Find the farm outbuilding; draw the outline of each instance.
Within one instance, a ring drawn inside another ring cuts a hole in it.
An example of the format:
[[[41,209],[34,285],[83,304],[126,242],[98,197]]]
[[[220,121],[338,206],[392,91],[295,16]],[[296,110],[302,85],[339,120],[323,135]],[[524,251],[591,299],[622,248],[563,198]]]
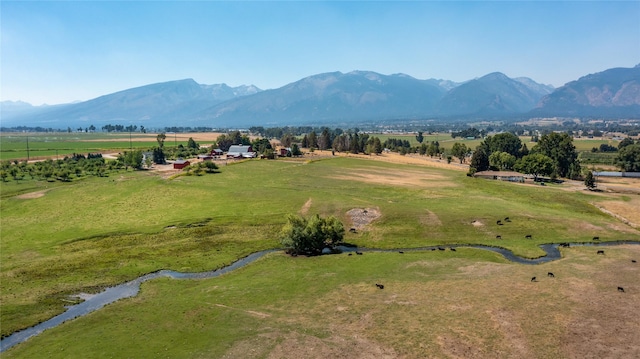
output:
[[[229,149],[227,153],[227,158],[252,158],[256,157],[256,152],[253,151],[252,146],[234,145],[232,145]]]
[[[481,171],[474,174],[473,176],[479,178],[491,179],[498,180],[514,182],[525,182],[525,175],[521,173],[512,171]]]
[[[190,165],[190,163],[188,160],[178,159],[180,160],[176,160],[173,164],[173,168],[176,169],[182,169]]]

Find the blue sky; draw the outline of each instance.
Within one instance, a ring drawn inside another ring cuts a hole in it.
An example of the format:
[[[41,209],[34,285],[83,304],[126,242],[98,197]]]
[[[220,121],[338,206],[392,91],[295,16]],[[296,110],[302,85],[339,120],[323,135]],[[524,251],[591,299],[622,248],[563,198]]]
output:
[[[336,1],[236,2],[214,1],[2,1],[1,5],[0,100],[23,100],[36,105],[83,101],[106,94],[151,83],[190,78],[204,84],[225,83],[232,86],[253,84],[263,89],[277,88],[305,77],[323,72],[365,70],[386,74],[404,73],[420,79],[437,78],[462,82],[497,70],[511,77],[525,76],[557,87],[585,75],[614,67],[632,67],[640,63],[640,1],[535,1],[464,2],[460,1]]]

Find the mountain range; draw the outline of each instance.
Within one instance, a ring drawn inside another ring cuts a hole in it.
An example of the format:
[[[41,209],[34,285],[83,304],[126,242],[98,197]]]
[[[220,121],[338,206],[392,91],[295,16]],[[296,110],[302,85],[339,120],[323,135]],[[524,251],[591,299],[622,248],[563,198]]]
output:
[[[164,82],[133,88],[77,103],[52,106],[32,106],[23,102],[2,101],[1,107],[2,127],[21,126],[36,126],[57,128],[112,124],[134,124],[152,128],[175,126],[238,128],[251,126],[316,125],[373,123],[394,120],[432,120],[449,121],[471,119],[498,119],[544,117],[585,117],[640,118],[640,65],[633,68],[616,68],[585,76],[556,89],[527,78],[511,78],[498,72],[461,83],[436,79],[420,80],[404,74],[384,75],[370,71],[336,72],[313,75],[276,89],[261,90],[254,86],[230,87],[224,84],[208,85],[199,84],[192,79]]]

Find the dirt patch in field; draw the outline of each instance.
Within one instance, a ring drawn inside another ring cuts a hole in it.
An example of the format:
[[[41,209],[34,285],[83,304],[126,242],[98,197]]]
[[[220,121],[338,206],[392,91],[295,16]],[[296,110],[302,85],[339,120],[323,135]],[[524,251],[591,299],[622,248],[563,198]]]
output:
[[[44,196],[48,190],[42,190],[40,191],[32,192],[16,196],[17,199],[34,199],[39,198]]]
[[[363,229],[373,221],[379,218],[381,214],[379,210],[375,208],[356,208],[348,211],[347,214],[351,220],[353,228],[359,230]]]
[[[306,215],[308,212],[312,204],[312,200],[313,199],[309,198],[302,207],[299,212],[302,215]]]
[[[377,172],[369,172],[365,170],[354,169],[349,175],[343,175],[331,176],[335,179],[358,181],[368,183],[416,188],[450,187],[455,185],[447,180],[446,176],[434,173],[426,173],[422,171],[400,170],[395,170],[391,172],[375,171]]]
[[[470,223],[475,227],[482,227],[484,226],[484,222],[483,224],[482,222],[478,220],[475,220]]]

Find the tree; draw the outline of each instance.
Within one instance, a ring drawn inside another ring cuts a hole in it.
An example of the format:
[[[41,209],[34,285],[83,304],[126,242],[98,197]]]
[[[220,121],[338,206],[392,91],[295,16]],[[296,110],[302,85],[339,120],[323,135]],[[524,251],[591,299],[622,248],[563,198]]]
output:
[[[584,182],[584,183],[587,188],[587,189],[592,190],[596,188],[596,184],[594,175],[593,175],[592,171],[588,171],[588,172],[585,177]]]
[[[640,144],[635,144],[626,146],[620,149],[616,158],[616,163],[619,168],[623,171],[632,172],[640,172]]]
[[[458,158],[461,164],[464,163],[466,156],[469,154],[470,150],[465,144],[460,143],[456,142],[452,147],[451,152],[452,155]]]
[[[153,147],[153,162],[156,164],[165,164],[166,161],[163,149],[159,147],[155,147],[154,149]]]
[[[566,133],[559,133],[553,132],[548,134],[543,135],[532,149],[531,153],[544,155],[552,159],[554,166],[554,173],[561,177],[568,177],[571,171],[574,176],[580,172],[580,169],[577,157],[578,157],[575,147],[572,142],[572,138]]]
[[[159,134],[158,134],[156,138],[158,143],[159,148],[162,150],[164,145],[164,142],[166,138],[166,136],[164,132],[163,132]]]
[[[298,145],[294,143],[291,148],[291,155],[294,156],[301,156],[302,154]]]
[[[518,172],[534,175],[534,182],[541,175],[549,175],[553,173],[554,169],[554,164],[553,159],[545,155],[537,153],[539,154],[531,154],[524,157],[517,162],[514,167]]]
[[[423,132],[419,131],[418,132],[418,133],[416,137],[416,140],[420,143],[422,143],[424,139]]]
[[[492,137],[490,135],[485,141],[489,148],[489,154],[496,152],[506,152],[512,155],[517,157],[519,156],[522,145],[521,141],[518,136],[508,132],[504,132],[496,135]]]
[[[315,255],[320,254],[325,247],[333,247],[342,241],[344,236],[344,228],[341,222],[336,218],[331,216],[326,219],[316,215],[308,219],[298,215],[288,215],[287,222],[281,232],[280,240],[282,245],[292,254],[304,254]]]
[[[187,148],[194,149],[198,150],[200,146],[194,141],[192,137],[191,136],[188,140]]]
[[[478,146],[472,155],[470,164],[469,175],[472,175],[473,173],[488,170],[490,165],[489,158],[485,149],[483,146]]]
[[[618,145],[618,150],[619,150],[627,146],[635,144],[632,138],[628,137],[625,137]]]
[[[318,139],[316,134],[315,131],[311,131],[308,135],[308,147],[311,148],[317,148],[318,146]]]
[[[142,151],[138,150],[134,150],[136,151],[129,151],[125,152],[124,159],[124,164],[135,169],[142,169],[143,157]]]
[[[494,152],[489,156],[489,160],[490,166],[496,167],[500,170],[512,170],[516,162],[516,157],[506,152]]]

